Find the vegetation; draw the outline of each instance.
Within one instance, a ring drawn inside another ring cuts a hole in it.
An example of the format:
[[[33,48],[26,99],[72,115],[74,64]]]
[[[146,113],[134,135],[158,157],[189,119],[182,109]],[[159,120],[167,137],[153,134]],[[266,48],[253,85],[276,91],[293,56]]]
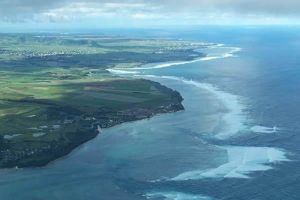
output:
[[[99,36],[64,35],[20,35],[0,35],[0,167],[15,167],[42,166],[55,159],[68,153],[74,148],[94,137],[101,132],[101,128],[106,128],[127,121],[148,118],[158,113],[173,112],[183,109],[181,104],[182,99],[179,93],[154,82],[140,79],[127,79],[111,75],[106,69],[112,67],[133,67],[152,62],[160,62],[174,60],[190,60],[203,55],[194,51],[195,48],[206,47],[202,44],[182,41],[125,39],[119,38],[107,38]]]

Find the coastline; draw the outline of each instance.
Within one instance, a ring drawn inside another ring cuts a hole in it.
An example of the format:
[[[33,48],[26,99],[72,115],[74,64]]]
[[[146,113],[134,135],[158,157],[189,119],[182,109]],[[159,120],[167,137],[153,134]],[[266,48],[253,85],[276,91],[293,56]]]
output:
[[[140,74],[139,70],[145,70],[156,69],[172,67],[174,66],[187,64],[199,62],[204,61],[208,61],[227,58],[233,57],[235,56],[234,54],[241,51],[242,49],[238,47],[227,47],[223,44],[214,44],[216,45],[209,46],[208,49],[220,48],[227,48],[231,49],[230,51],[225,53],[221,55],[209,55],[202,53],[201,56],[195,58],[191,60],[171,61],[166,62],[152,63],[144,64],[140,66],[128,68],[121,68],[115,67],[107,69],[105,69],[111,73],[118,75],[122,75],[126,76],[127,75],[131,75],[135,76]],[[194,49],[193,51],[197,53],[202,49]]]
[[[30,158],[30,161],[14,162],[10,162],[6,164],[0,164],[0,168],[14,168],[43,167],[56,160],[68,155],[75,149],[81,145],[95,138],[100,133],[99,128],[110,128],[117,125],[128,122],[132,122],[134,121],[148,119],[160,114],[172,113],[184,110],[184,106],[182,104],[183,98],[180,93],[172,89],[162,85],[160,83],[149,80],[146,80],[159,87],[163,90],[170,95],[174,97],[175,102],[170,104],[164,105],[158,105],[154,108],[146,109],[135,107],[126,111],[132,114],[132,116],[126,116],[125,119],[119,118],[109,122],[103,123],[92,124],[92,128],[85,131],[78,135],[89,135],[86,137],[80,137],[70,144],[59,150],[59,153],[53,154],[51,152],[49,157],[49,152],[45,153],[45,159],[40,159],[44,156],[36,156],[36,158]],[[196,62],[206,58],[206,55],[200,52],[197,52],[198,49],[191,50],[200,56],[196,58],[191,60],[185,61],[171,61],[167,62],[162,66],[172,66],[177,63],[178,65]],[[105,69],[109,72],[113,74],[122,75],[122,74],[135,75],[135,72],[125,71],[126,70],[135,69],[139,68],[130,68],[123,70],[117,70],[113,68],[109,69]],[[152,65],[159,66],[158,68],[162,68],[156,63],[147,63],[142,66]],[[115,115],[118,116],[118,114]]]
[[[151,118],[159,114],[172,113],[184,110],[184,108],[182,104],[183,98],[180,93],[156,82],[147,80],[143,80],[159,90],[170,98],[168,101],[162,102],[157,102],[153,105],[149,105],[148,107],[144,105],[139,106],[137,105],[131,107],[125,110],[121,110],[113,111],[109,113],[105,120],[99,121],[88,122],[82,119],[76,123],[81,125],[78,130],[76,128],[76,133],[69,133],[72,142],[68,143],[67,145],[61,146],[56,145],[43,151],[36,154],[32,154],[29,156],[22,159],[18,159],[18,155],[13,154],[11,155],[6,155],[2,153],[1,157],[5,156],[12,159],[5,162],[0,163],[0,168],[4,169],[13,168],[27,168],[42,167],[71,153],[74,149],[87,142],[93,139],[102,132],[98,129],[109,128],[124,123],[147,119]],[[16,158],[15,161],[11,158]],[[103,117],[101,114],[99,117]]]
[[[132,76],[136,77],[145,78],[151,80],[157,81],[157,79],[168,79],[178,81],[191,86],[207,91],[216,97],[219,101],[223,103],[227,110],[222,113],[222,116],[220,122],[222,124],[222,128],[217,132],[209,136],[210,139],[223,142],[223,146],[216,145],[216,147],[220,148],[227,152],[228,161],[215,168],[208,169],[203,171],[196,169],[183,172],[174,177],[165,180],[172,181],[177,181],[196,180],[208,178],[231,178],[246,179],[251,178],[251,173],[262,171],[272,170],[274,164],[284,162],[289,162],[288,152],[283,149],[274,147],[256,146],[236,146],[226,145],[226,141],[241,136],[242,133],[275,133],[281,128],[273,127],[258,126],[254,125],[250,126],[247,123],[247,115],[245,106],[242,101],[243,98],[237,95],[226,92],[211,84],[199,82],[192,80],[174,76],[158,76],[141,73],[131,73]],[[151,67],[134,68],[134,70],[155,69],[168,67],[203,61],[225,58],[234,57],[234,54],[242,49],[233,47],[231,51],[222,55],[193,60],[192,61],[172,62],[162,64]],[[254,157],[257,153],[261,156],[258,158]]]
[[[28,140],[23,143],[21,139],[17,138],[18,140],[13,142],[14,146],[10,146],[12,142],[8,140],[3,142],[9,143],[0,153],[0,168],[6,168],[39,167],[47,165],[50,162],[69,154],[74,149],[80,145],[94,138],[99,134],[98,127],[103,128],[109,128],[121,123],[128,122],[150,118],[158,114],[170,113],[185,110],[182,104],[183,98],[179,93],[156,82],[145,80],[151,82],[155,87],[159,85],[162,94],[169,95],[171,102],[164,103],[156,100],[148,105],[146,108],[133,105],[126,110],[125,113],[131,113],[131,116],[118,116],[123,110],[116,110],[112,111],[108,109],[103,111],[105,113],[109,113],[107,118],[112,117],[112,119],[106,119],[110,122],[96,122],[93,120],[84,120],[84,116],[72,116],[76,118],[71,120],[68,119],[63,122],[75,126],[69,128],[73,130],[64,129],[60,131],[61,133],[61,137],[50,143],[45,140],[43,145],[37,148],[35,141]],[[183,51],[182,59],[187,61],[169,61],[166,63],[172,63],[167,65],[172,66],[176,62],[183,63],[195,62],[206,57],[204,53],[196,50],[200,48],[195,47],[188,50]],[[115,69],[111,68],[106,70],[113,74],[118,74],[118,77],[122,75],[121,71],[114,71]],[[141,65],[157,65],[159,62],[148,62]],[[25,99],[24,102],[31,103],[31,99]],[[38,137],[46,135],[45,133],[37,135]],[[136,74],[131,72],[126,71],[129,74]],[[103,114],[100,110],[97,114]],[[165,58],[160,61],[164,63]],[[21,99],[19,103],[24,103]],[[20,143],[21,141],[21,147],[18,147]],[[187,51],[191,54],[186,54]],[[38,103],[40,102],[37,101],[33,103]],[[47,101],[40,103],[47,103]],[[53,106],[55,104],[48,104]],[[113,115],[112,112],[116,112]],[[47,126],[42,126],[46,128]]]
[[[140,39],[130,38],[124,42],[120,36],[101,39],[99,35],[59,34],[65,40],[47,37],[48,33],[41,33],[39,39],[51,44],[62,46],[60,41],[68,41],[80,44],[78,48],[67,42],[67,46],[73,51],[90,44],[100,48],[112,45],[107,55],[84,56],[84,52],[69,59],[65,55],[53,65],[68,64],[69,68],[60,67],[56,69],[48,67],[42,68],[44,58],[36,62],[37,67],[31,66],[26,62],[20,62],[22,69],[13,69],[10,74],[2,65],[2,81],[9,84],[2,84],[2,97],[10,98],[5,91],[15,97],[16,90],[36,94],[36,99],[44,94],[48,96],[57,89],[65,105],[71,105],[84,113],[81,118],[89,120],[82,123],[91,124],[102,119],[93,113],[106,102],[100,98],[96,101],[92,97],[105,97],[108,103],[127,102],[126,108],[133,108],[129,102],[135,102],[139,99],[154,99],[147,94],[155,92],[151,89],[144,89],[140,81],[114,83],[109,80],[150,80],[179,92],[184,99],[182,103],[184,110],[167,113],[157,113],[149,118],[138,119],[131,121],[125,118],[104,128],[95,123],[93,128],[85,126],[86,130],[81,129],[82,140],[64,150],[66,153],[44,165],[21,168],[8,168],[0,169],[1,179],[0,195],[3,199],[28,200],[26,199],[61,200],[72,198],[76,200],[94,199],[123,200],[154,200],[158,199],[179,200],[251,200],[255,199],[292,200],[298,199],[300,185],[300,142],[298,117],[300,100],[297,89],[300,84],[300,70],[298,66],[300,46],[295,45],[298,33],[294,27],[281,32],[282,27],[275,28],[245,27],[204,27],[199,29],[193,28],[179,32],[175,30],[156,30],[150,33],[144,30],[134,30],[126,35],[131,36],[139,35]],[[76,131],[78,127],[77,122],[64,125],[64,120],[74,120],[68,115],[54,119],[44,118],[46,112],[35,112],[37,107],[46,108],[38,104],[29,104],[28,98],[26,103],[8,103],[1,100],[0,150],[13,149],[3,145],[1,141],[14,143],[19,149],[43,147],[50,143],[50,136],[54,143],[62,141],[56,139],[68,132]],[[159,61],[158,57],[164,57],[159,50],[150,55],[146,45],[152,50],[155,43],[161,49],[169,50],[163,41],[165,37],[170,37],[169,47],[174,44],[173,39],[216,42],[222,43],[233,48],[202,49],[209,57],[194,63],[151,69],[154,65],[165,64],[155,62],[146,66],[141,65],[151,60],[162,62],[181,62],[183,55],[169,56],[165,50],[165,57],[169,59]],[[68,92],[71,87],[63,87],[57,84],[69,84],[81,98],[74,101],[69,97]],[[221,58],[235,47],[241,47],[242,51],[228,58]],[[35,111],[24,112],[22,107],[27,105]],[[45,49],[42,45],[31,49],[41,52]],[[156,42],[148,41],[154,36],[163,39]],[[119,110],[126,107],[106,106],[104,107]],[[29,43],[18,42],[14,46],[24,46]],[[95,67],[88,65],[95,57]],[[156,105],[156,101],[147,101],[149,105]],[[139,52],[134,57],[129,50]],[[139,66],[147,69],[127,69]],[[118,45],[124,53],[119,56]],[[58,111],[70,112],[62,108],[58,107]],[[51,60],[61,57],[51,55]],[[114,67],[113,74],[107,72]],[[105,79],[107,84],[98,83]],[[28,140],[37,142],[28,144]],[[10,91],[5,86],[14,89]],[[71,62],[64,62],[65,58]],[[79,89],[78,85],[85,89]]]

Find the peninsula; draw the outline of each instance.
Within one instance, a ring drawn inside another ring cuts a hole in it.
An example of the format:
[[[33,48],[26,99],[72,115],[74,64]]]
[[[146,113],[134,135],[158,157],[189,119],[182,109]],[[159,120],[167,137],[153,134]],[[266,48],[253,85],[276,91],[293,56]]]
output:
[[[146,80],[120,77],[109,73],[106,69],[111,68],[135,67],[151,63],[174,61],[187,61],[196,59],[205,55],[194,49],[206,48],[206,44],[188,41],[138,39],[98,36],[100,35],[32,34],[1,34],[0,39],[0,168],[43,166],[54,160],[67,154],[81,144],[97,136],[103,128],[107,128],[125,122],[149,118],[160,113],[176,112],[184,109],[182,103],[183,99],[179,93],[158,83]]]

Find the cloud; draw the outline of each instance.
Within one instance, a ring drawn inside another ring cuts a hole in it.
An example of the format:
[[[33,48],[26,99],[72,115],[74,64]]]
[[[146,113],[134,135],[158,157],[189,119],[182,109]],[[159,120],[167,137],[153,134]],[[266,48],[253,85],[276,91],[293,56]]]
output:
[[[165,8],[169,8],[169,10],[178,11],[221,11],[239,13],[260,13],[281,14],[299,14],[300,5],[300,1],[296,0],[236,0],[184,0],[180,1],[172,0],[152,0],[151,2],[158,4]]]
[[[36,0],[0,0],[0,20],[4,21],[5,20],[9,21],[20,20],[25,20],[26,18],[30,18],[35,14],[44,12],[52,8],[61,6],[64,4],[64,0],[55,0],[47,1],[47,3],[44,2],[46,1]]]
[[[58,21],[82,20],[87,19],[96,18],[100,19],[110,17],[125,18],[129,20],[166,20],[166,23],[173,19],[174,22],[180,19],[192,22],[209,20],[214,23],[222,18],[224,21],[239,18],[245,21],[252,19],[260,19],[263,21],[271,21],[275,19],[286,21],[291,17],[296,18],[300,17],[300,0],[208,0],[0,0],[0,21],[8,21],[12,22],[19,21],[49,21],[53,22]]]

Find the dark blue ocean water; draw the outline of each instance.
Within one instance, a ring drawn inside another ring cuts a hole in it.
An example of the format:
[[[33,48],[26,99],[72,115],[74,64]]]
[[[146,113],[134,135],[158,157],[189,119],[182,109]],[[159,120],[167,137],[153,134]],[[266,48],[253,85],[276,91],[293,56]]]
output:
[[[57,161],[43,168],[36,169],[0,170],[0,199],[15,200],[56,200],[71,199],[78,200],[89,199],[110,200],[161,199],[176,200],[230,199],[237,200],[296,200],[300,199],[300,89],[300,29],[293,27],[204,27],[186,30],[164,30],[151,33],[154,37],[163,37],[195,40],[225,44],[225,48],[206,49],[207,54],[220,57],[216,59],[156,69],[136,70],[145,78],[158,81],[179,91],[185,99],[184,103],[185,111],[171,114],[157,116],[149,120],[123,124],[106,130],[94,140],[80,147],[68,156]],[[232,49],[226,47],[238,47],[242,49],[231,57],[221,58]]]
[[[225,43],[227,45],[241,47],[242,51],[238,53],[237,57],[202,63],[197,63],[191,64],[187,67],[167,69],[159,70],[170,75],[175,75],[179,73],[181,76],[186,77],[203,82],[208,82],[217,86],[223,90],[240,96],[245,98],[246,111],[249,123],[271,127],[276,126],[283,128],[275,134],[256,134],[252,133],[234,139],[229,143],[238,145],[263,146],[282,148],[290,152],[288,157],[293,161],[274,165],[274,170],[254,173],[252,178],[247,180],[235,179],[222,179],[218,181],[213,180],[199,181],[188,181],[184,183],[185,187],[192,193],[196,191],[205,191],[203,193],[219,199],[300,199],[300,165],[299,161],[300,155],[300,142],[299,129],[300,109],[299,105],[300,99],[300,35],[299,28],[295,27],[250,27],[246,28],[236,27],[229,27],[225,28],[205,28],[188,31],[175,35],[178,37],[203,40],[211,42]]]

